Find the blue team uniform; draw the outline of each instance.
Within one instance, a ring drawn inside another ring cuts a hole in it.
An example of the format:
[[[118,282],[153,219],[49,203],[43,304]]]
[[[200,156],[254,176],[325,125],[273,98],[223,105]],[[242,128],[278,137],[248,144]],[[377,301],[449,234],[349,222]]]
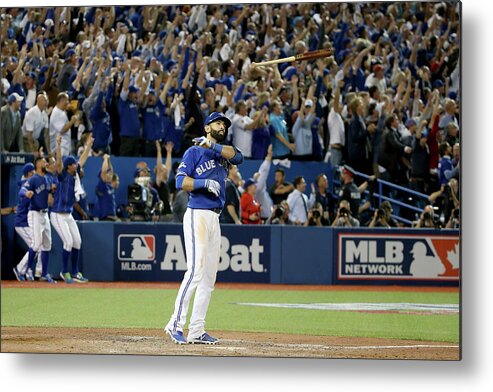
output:
[[[188,206],[193,209],[222,209],[225,202],[225,182],[232,163],[223,157],[216,151],[196,146],[193,146],[186,151],[177,172],[176,177],[183,176],[187,176],[196,179],[207,179],[217,181],[221,186],[219,197],[216,197],[206,189],[196,189],[191,192]],[[242,155],[238,159],[239,164],[242,160]]]
[[[109,216],[116,216],[116,206],[114,190],[110,183],[105,183],[99,176],[99,181],[96,187],[96,192],[98,203],[98,215],[99,219],[103,219]]]
[[[41,176],[36,173],[23,184],[20,190],[19,195],[21,197],[25,197],[26,192],[30,190],[34,192],[33,196],[30,200],[29,210],[40,211],[47,212],[48,208],[48,195],[51,190],[51,183],[47,176]]]
[[[65,168],[64,168],[60,174],[57,177],[58,184],[56,190],[54,198],[54,203],[51,209],[52,212],[61,213],[72,213],[74,202],[75,204],[75,176],[69,174]],[[76,170],[80,171],[80,166],[78,165]]]
[[[27,217],[29,209],[30,203],[30,199],[24,196],[20,196],[17,205],[15,219],[14,223],[15,227],[28,227],[28,221]],[[27,182],[27,178],[23,180],[19,181],[18,186],[19,184],[19,190]]]

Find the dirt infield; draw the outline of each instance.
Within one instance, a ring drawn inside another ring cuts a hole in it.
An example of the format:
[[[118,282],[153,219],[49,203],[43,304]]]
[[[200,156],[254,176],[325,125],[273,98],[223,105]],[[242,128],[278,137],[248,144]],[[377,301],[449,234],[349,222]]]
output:
[[[454,344],[403,340],[312,336],[287,334],[230,332],[215,331],[215,335],[221,338],[220,344],[214,346],[194,345],[175,345],[163,331],[156,329],[108,329],[86,328],[33,328],[3,327],[2,332],[2,352],[105,354],[123,354],[171,356],[179,355],[184,356],[257,357],[332,358],[393,359],[448,360],[459,360],[459,346]]]
[[[261,357],[394,359],[445,360],[460,360],[459,345],[451,343],[389,339],[313,336],[290,334],[233,332],[229,331],[214,331],[214,335],[221,339],[221,343],[215,346],[191,345],[180,346],[172,343],[162,329],[136,329],[67,328],[10,327],[1,327],[1,352],[38,353],[120,354],[179,356]],[[416,291],[416,287],[394,286],[322,286],[216,283],[216,289],[265,290],[344,291]],[[62,282],[55,285],[39,282],[2,281],[2,288],[33,288],[38,287],[54,289],[91,288],[126,289],[178,289],[180,283],[127,283],[123,282],[107,283],[92,282],[81,285],[67,285]],[[420,287],[419,292],[459,292],[457,287]]]

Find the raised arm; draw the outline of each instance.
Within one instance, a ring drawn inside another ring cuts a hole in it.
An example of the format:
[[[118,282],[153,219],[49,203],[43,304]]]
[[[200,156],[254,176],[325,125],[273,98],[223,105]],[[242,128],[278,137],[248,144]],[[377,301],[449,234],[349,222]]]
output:
[[[94,139],[90,133],[84,147],[83,153],[81,155],[79,161],[79,165],[82,169],[83,168],[88,158],[94,142]]]
[[[60,174],[62,173],[63,169],[62,156],[61,147],[61,143],[62,139],[61,135],[57,135],[56,140],[57,145],[56,158],[56,165],[57,173]]]

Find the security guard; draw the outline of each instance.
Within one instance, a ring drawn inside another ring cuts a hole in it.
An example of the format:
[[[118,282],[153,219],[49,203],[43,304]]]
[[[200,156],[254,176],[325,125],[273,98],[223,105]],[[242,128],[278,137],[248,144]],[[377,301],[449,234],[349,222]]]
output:
[[[353,169],[349,166],[345,165],[341,170],[341,180],[343,185],[339,193],[339,203],[343,200],[347,200],[350,204],[351,211],[351,215],[355,218],[359,220],[359,209],[361,198],[360,189],[355,185],[353,181],[355,173]]]

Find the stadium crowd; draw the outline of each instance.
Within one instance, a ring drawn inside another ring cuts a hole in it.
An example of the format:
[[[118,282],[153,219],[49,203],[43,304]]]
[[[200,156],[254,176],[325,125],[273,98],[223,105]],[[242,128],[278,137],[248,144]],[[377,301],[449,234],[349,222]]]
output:
[[[95,7],[19,8],[1,9],[1,151],[53,154],[57,135],[61,134],[63,155],[79,155],[90,142],[93,156],[104,156],[101,179],[96,193],[101,204],[107,203],[118,184],[118,174],[111,172],[111,156],[158,157],[154,170],[141,163],[135,168],[136,183],[153,195],[150,209],[141,214],[147,219],[160,214],[178,220],[188,196],[174,189],[171,157],[180,157],[196,137],[203,135],[204,118],[213,111],[221,111],[233,121],[227,138],[248,158],[264,161],[254,178],[242,180],[238,169],[232,170],[228,179],[227,200],[222,218],[223,222],[350,226],[395,226],[390,205],[375,206],[365,193],[378,178],[431,196],[421,216],[416,220],[416,227],[436,226],[437,205],[445,227],[457,227],[459,219],[460,101],[459,3],[406,2],[402,3],[333,3]],[[325,161],[341,169],[341,201],[328,192],[328,177],[286,179],[282,170],[276,170],[275,184],[265,184],[272,160]],[[285,57],[323,48],[333,48],[333,56],[311,61],[284,63],[271,67],[254,66],[255,62]],[[122,215],[114,208],[99,219],[139,215],[130,204]],[[360,181],[355,172],[370,176],[366,182]],[[161,162],[161,148],[166,149],[166,165]],[[88,217],[88,210],[80,209],[80,218]]]

